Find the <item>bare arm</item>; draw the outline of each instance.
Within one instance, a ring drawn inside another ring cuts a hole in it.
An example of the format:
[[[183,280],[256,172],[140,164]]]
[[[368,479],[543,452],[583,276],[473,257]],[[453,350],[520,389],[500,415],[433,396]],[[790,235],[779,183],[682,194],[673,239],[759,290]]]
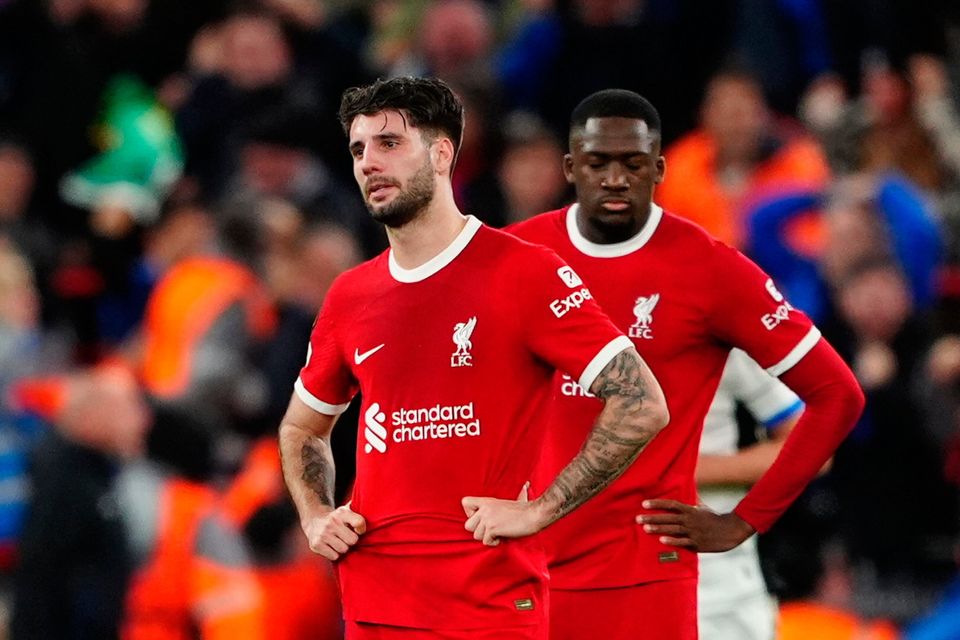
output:
[[[478,539],[489,545],[497,544],[499,537],[519,537],[537,532],[568,513],[598,493],[624,472],[659,431],[667,424],[669,417],[664,397],[656,379],[635,350],[630,348],[615,356],[591,385],[591,392],[604,402],[604,406],[579,453],[538,499],[532,502],[470,497],[463,498],[463,505],[468,518],[465,526]]]
[[[634,349],[628,349],[615,356],[599,375],[591,387],[590,391],[604,402],[604,408],[598,416],[581,450],[534,504],[539,503],[545,515],[544,527],[562,517],[598,493],[624,472],[653,438],[667,423],[669,418],[664,397],[658,383],[649,369]]]
[[[335,508],[333,499],[334,483],[334,462],[330,445],[330,435],[337,417],[316,412],[304,403],[294,393],[279,429],[279,444],[285,481],[300,515],[301,526],[313,551],[331,560],[336,560],[354,544],[365,530],[365,521],[348,506]]]
[[[789,416],[774,427],[771,431],[771,439],[755,443],[729,455],[711,454],[703,454],[699,456],[695,475],[698,486],[737,485],[749,486],[755,483],[773,463],[780,451],[790,431],[802,415],[798,412]]]

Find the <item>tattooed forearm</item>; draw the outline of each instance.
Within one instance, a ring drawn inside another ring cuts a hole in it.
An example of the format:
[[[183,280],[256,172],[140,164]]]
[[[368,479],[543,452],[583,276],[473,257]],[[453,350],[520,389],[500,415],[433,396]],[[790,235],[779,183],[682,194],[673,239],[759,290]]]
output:
[[[635,351],[631,349],[620,353],[604,369],[591,387],[591,391],[605,402],[604,408],[598,417],[580,452],[558,476],[542,497],[549,511],[549,522],[562,517],[598,493],[624,472],[665,424],[667,420],[666,407],[658,384]]]
[[[335,467],[330,444],[330,438],[336,417],[318,413],[303,403],[294,394],[278,430],[278,439],[284,480],[303,524],[334,509],[334,488]]]
[[[316,494],[322,505],[333,506],[334,502],[333,495],[334,477],[332,465],[328,459],[324,444],[316,439],[304,442],[301,451],[301,459],[303,470],[301,477],[306,486]]]

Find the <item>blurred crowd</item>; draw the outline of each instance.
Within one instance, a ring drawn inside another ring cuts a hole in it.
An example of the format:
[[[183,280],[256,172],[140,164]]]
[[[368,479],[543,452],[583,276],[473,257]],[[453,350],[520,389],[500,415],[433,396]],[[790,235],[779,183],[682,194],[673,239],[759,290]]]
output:
[[[635,90],[654,102],[662,115],[667,175],[654,200],[743,251],[770,273],[793,304],[809,314],[852,366],[867,394],[868,409],[829,467],[761,544],[768,582],[782,603],[783,637],[827,638],[825,627],[863,637],[960,638],[960,4],[947,0],[307,0],[0,0],[0,628],[15,639],[169,638],[315,640],[342,637],[331,569],[307,550],[280,475],[274,434],[304,357],[311,324],[333,277],[387,246],[359,197],[336,112],[344,88],[395,75],[437,75],[450,83],[466,103],[467,129],[453,184],[460,209],[498,227],[562,205],[573,198],[561,170],[569,112],[587,94],[610,86]],[[356,442],[349,413],[334,433],[339,501],[348,494]],[[758,430],[744,417],[742,441],[749,444]]]

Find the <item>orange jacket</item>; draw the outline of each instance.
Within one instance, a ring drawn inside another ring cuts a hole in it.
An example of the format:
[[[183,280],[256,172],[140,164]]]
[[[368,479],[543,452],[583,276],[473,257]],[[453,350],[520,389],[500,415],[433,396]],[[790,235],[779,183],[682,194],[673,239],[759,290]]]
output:
[[[215,493],[205,486],[178,479],[169,479],[162,483],[156,506],[156,528],[153,548],[145,564],[135,571],[128,591],[125,615],[121,630],[121,640],[264,640],[264,615],[262,595],[255,577],[242,555],[235,552],[240,540],[225,527],[215,512]]]
[[[148,301],[144,323],[144,352],[141,375],[145,388],[154,395],[163,398],[177,397],[189,388],[194,354],[204,336],[223,312],[236,303],[243,303],[246,312],[247,328],[252,337],[266,338],[274,328],[276,321],[275,312],[266,292],[253,272],[236,262],[217,257],[200,257],[187,259],[177,264],[162,278]]]
[[[895,640],[899,637],[895,627],[891,623],[884,621],[865,621],[850,613],[840,610],[810,602],[791,602],[781,606],[778,627],[777,640]]]
[[[284,559],[274,562],[256,565],[254,571],[263,594],[266,617],[266,640],[335,640],[343,637],[338,588],[329,562],[307,550],[298,527],[290,534],[297,537],[291,543],[292,552],[279,554]],[[248,454],[244,465],[222,496],[219,508],[224,518],[238,529],[242,529],[260,507],[277,501],[286,491],[283,480],[277,439],[268,436],[255,443]]]
[[[799,189],[823,189],[829,178],[829,168],[820,147],[810,138],[802,137],[790,140],[754,170],[743,193],[734,195],[726,191],[715,173],[716,146],[712,138],[705,131],[696,131],[680,139],[665,151],[666,169],[665,181],[657,188],[655,199],[665,209],[695,222],[722,241],[735,247],[743,247],[745,227],[744,213],[747,207],[768,193]]]

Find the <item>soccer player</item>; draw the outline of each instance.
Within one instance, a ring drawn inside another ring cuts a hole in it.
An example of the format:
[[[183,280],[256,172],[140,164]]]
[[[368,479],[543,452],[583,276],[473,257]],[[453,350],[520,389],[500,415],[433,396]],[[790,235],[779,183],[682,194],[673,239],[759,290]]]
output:
[[[696,639],[697,552],[725,551],[771,526],[830,456],[861,412],[864,398],[851,372],[804,314],[794,309],[760,268],[692,223],[665,212],[652,201],[654,189],[665,177],[665,163],[660,151],[660,118],[653,105],[632,91],[606,90],[587,97],[573,112],[564,172],[576,189],[577,202],[568,208],[542,214],[511,228],[519,237],[551,247],[590,285],[592,294],[613,321],[631,337],[657,377],[666,396],[672,420],[636,463],[594,500],[543,532],[551,567],[551,637],[557,640],[580,638]],[[697,506],[694,472],[702,424],[731,346],[738,346],[797,393],[807,407],[774,464],[731,513],[718,514]],[[561,379],[532,493],[536,495],[579,447],[599,407],[591,392],[571,379]]]
[[[444,83],[431,79],[395,78],[345,92],[340,110],[357,181],[372,216],[385,226],[391,249],[339,277],[329,291],[312,333],[307,358],[279,431],[284,473],[312,550],[337,562],[348,638],[545,639],[547,568],[540,541],[531,535],[577,507],[623,472],[667,421],[666,405],[658,384],[629,341],[602,313],[578,275],[548,249],[529,244],[461,215],[454,203],[450,178],[463,130],[463,106]],[[527,502],[524,494],[544,437],[553,373],[559,367],[605,402],[592,430],[584,429],[584,444],[537,500]],[[333,505],[333,467],[329,439],[336,418],[358,390],[362,392],[362,437],[358,438],[356,482],[350,504]]]
[[[696,475],[700,501],[713,510],[725,512],[735,508],[750,486],[770,467],[789,432],[803,411],[803,403],[788,387],[765,371],[740,349],[731,349],[716,394],[704,418]],[[760,565],[755,536],[740,545],[723,553],[699,554],[698,621],[700,640],[772,640],[775,636],[776,607],[766,588]],[[738,450],[739,430],[736,416],[738,403],[742,404],[759,424],[767,430],[768,438]]]

